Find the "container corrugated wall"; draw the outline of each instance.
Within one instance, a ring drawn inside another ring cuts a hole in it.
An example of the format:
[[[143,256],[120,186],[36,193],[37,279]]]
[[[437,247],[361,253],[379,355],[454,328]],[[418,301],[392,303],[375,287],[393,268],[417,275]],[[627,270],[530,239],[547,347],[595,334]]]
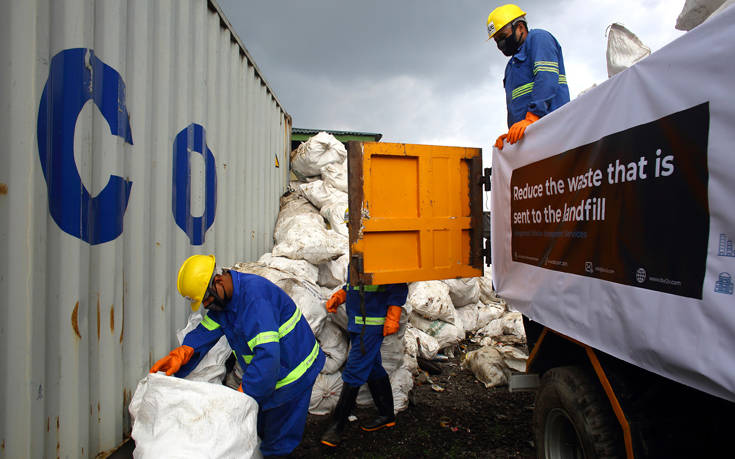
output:
[[[27,0],[2,2],[0,62],[0,290],[4,298],[0,333],[0,458],[90,457],[119,445],[131,428],[127,406],[139,380],[154,362],[176,345],[175,331],[186,323],[187,309],[174,284],[178,266],[189,254],[215,253],[221,265],[254,260],[271,249],[279,196],[287,189],[290,119],[215,3],[206,0]]]

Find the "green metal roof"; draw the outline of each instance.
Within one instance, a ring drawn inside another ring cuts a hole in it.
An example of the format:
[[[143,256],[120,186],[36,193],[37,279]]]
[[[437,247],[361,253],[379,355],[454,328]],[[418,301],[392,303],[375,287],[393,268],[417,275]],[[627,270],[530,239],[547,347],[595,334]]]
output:
[[[304,141],[320,132],[326,132],[334,136],[339,140],[343,142],[354,140],[357,141],[379,141],[382,137],[382,133],[375,133],[352,131],[344,131],[319,129],[292,128],[292,141]]]

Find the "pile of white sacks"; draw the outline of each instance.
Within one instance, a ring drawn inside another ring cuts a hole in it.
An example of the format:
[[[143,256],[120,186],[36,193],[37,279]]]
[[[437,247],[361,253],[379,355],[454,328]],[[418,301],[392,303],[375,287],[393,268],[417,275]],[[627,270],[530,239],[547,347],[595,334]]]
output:
[[[263,276],[282,288],[295,302],[310,325],[327,357],[326,363],[313,388],[309,413],[322,415],[330,413],[336,405],[342,387],[341,371],[346,361],[349,345],[345,304],[341,305],[336,314],[328,314],[325,309],[326,300],[346,282],[348,263],[348,233],[343,217],[347,204],[346,148],[329,133],[321,132],[300,145],[291,155],[292,170],[299,179],[290,183],[291,192],[281,197],[280,212],[274,230],[274,249],[255,262],[235,264],[231,269]],[[489,277],[411,283],[398,332],[385,338],[381,350],[383,365],[391,378],[396,412],[408,407],[408,394],[419,371],[417,356],[431,360],[441,352],[448,353],[469,334],[483,347],[466,355],[463,363],[488,387],[506,383],[511,370],[525,370],[525,336],[520,313],[509,311],[504,301],[495,295]],[[207,372],[207,381],[222,381],[224,373],[223,363],[231,352],[224,338],[210,353],[212,366]],[[242,369],[237,366],[226,378],[226,384],[235,389],[240,383]],[[372,405],[373,401],[366,385],[358,395],[357,405]],[[179,335],[180,339],[202,319],[196,313]],[[222,371],[211,371],[221,365]]]

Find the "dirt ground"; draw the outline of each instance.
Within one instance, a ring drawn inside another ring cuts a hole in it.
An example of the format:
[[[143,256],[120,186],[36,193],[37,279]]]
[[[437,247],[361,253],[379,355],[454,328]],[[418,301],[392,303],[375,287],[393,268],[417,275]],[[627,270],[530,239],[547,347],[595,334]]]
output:
[[[476,345],[466,343],[455,350],[455,357],[441,363],[442,374],[429,376],[432,381],[416,382],[408,409],[397,415],[397,426],[377,432],[364,432],[359,428],[359,420],[372,418],[376,413],[374,407],[358,408],[353,413],[360,419],[348,424],[340,447],[334,449],[323,446],[318,441],[329,422],[329,417],[309,415],[303,441],[290,457],[306,458],[329,457],[390,458],[535,458],[531,421],[534,399],[533,393],[527,392],[510,393],[507,387],[487,388],[476,380],[470,369],[459,369],[462,353],[475,349]],[[431,386],[439,386],[444,391],[437,391]]]

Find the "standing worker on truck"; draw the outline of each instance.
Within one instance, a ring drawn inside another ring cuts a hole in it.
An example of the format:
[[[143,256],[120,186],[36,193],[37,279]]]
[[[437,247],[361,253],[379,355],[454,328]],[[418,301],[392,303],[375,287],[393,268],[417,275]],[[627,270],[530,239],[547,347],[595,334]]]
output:
[[[259,406],[257,424],[261,453],[267,457],[285,456],[295,449],[302,440],[313,385],[325,362],[325,358],[308,323],[290,297],[281,289],[263,277],[227,270],[215,270],[215,257],[211,255],[193,255],[183,263],[178,274],[177,287],[180,294],[190,300],[193,312],[202,304],[207,311],[200,324],[186,335],[181,346],[157,362],[151,369],[151,373],[165,370],[167,375],[185,376],[194,369],[201,359],[224,334],[244,371],[241,385],[238,390],[255,399]]]
[[[396,333],[400,328],[401,306],[405,303],[409,289],[406,283],[383,285],[368,285],[362,287],[364,298],[361,303],[359,287],[350,285],[349,276],[344,287],[333,294],[326,304],[327,311],[333,313],[337,311],[337,307],[346,301],[348,324],[351,346],[342,376],[343,384],[339,400],[333,414],[331,423],[321,439],[321,443],[331,447],[338,446],[349,415],[354,406],[359,389],[366,381],[378,411],[379,416],[371,422],[361,425],[362,430],[373,431],[396,425],[392,389],[389,376],[382,365],[380,349],[384,336]]]
[[[514,4],[507,4],[494,9],[487,18],[487,28],[489,39],[494,39],[500,51],[506,56],[511,57],[506,66],[503,82],[506,94],[508,133],[500,135],[494,145],[501,150],[506,139],[511,145],[520,140],[528,126],[570,100],[561,47],[556,39],[547,31],[540,29],[529,30],[525,17],[526,13]]]

